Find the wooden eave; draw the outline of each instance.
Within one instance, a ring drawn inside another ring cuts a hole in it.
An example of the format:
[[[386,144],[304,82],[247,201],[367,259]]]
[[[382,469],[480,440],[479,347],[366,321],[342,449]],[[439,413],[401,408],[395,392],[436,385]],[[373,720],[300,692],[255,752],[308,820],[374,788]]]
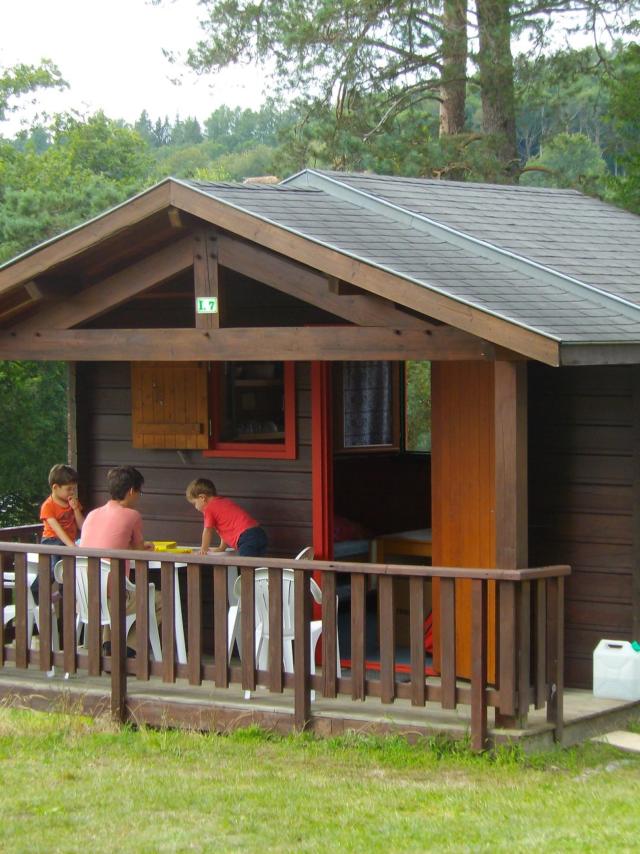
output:
[[[45,358],[82,359],[99,358],[90,342],[100,337],[66,336],[46,321],[47,311],[41,313],[46,328],[38,330],[38,320],[28,318],[28,311],[42,300],[41,280],[60,276],[63,270],[82,269],[90,258],[93,272],[106,270],[108,249],[116,240],[125,253],[116,257],[119,264],[132,260],[135,245],[130,232],[160,216],[166,219],[167,227],[175,230],[175,240],[187,232],[190,215],[222,230],[221,261],[234,255],[233,244],[238,237],[250,242],[254,254],[266,251],[285,258],[305,266],[310,282],[314,275],[348,283],[358,289],[351,306],[343,295],[334,301],[334,307],[350,305],[342,313],[374,328],[382,306],[396,305],[401,309],[385,319],[387,324],[414,326],[416,334],[427,326],[432,338],[424,334],[409,346],[396,347],[396,358],[464,358],[458,354],[466,351],[468,358],[493,358],[501,349],[552,365],[559,365],[559,341],[431,290],[381,268],[349,256],[173,180],[169,179],[113,210],[19,258],[0,271],[0,318],[4,299],[14,300],[13,313],[4,317],[13,325],[10,332],[0,333],[0,358]],[[151,343],[154,330],[138,330],[136,352],[140,353],[145,334],[149,353],[126,358],[157,358],[156,345]],[[316,336],[298,351],[317,358],[350,358],[348,346],[341,356],[319,355],[320,337]],[[434,343],[439,337],[429,318],[451,327],[449,338],[439,357]],[[410,333],[409,329],[379,331],[380,358],[392,349],[384,336]],[[292,352],[283,331],[273,331],[272,341],[278,352]],[[184,339],[175,352],[190,353],[192,343],[186,343],[190,330],[171,330],[172,335]],[[85,330],[85,336],[100,332],[103,339],[109,330]],[[299,330],[299,342],[310,336],[305,329]],[[128,331],[113,330],[113,340]],[[313,302],[311,291],[299,297]],[[21,316],[25,318],[24,329],[18,334]],[[26,330],[35,337],[39,336],[39,344],[26,335]],[[104,351],[101,358],[119,358]],[[465,333],[476,342],[471,347]],[[407,322],[413,312],[416,322]],[[371,331],[368,346],[374,346]],[[460,332],[453,347],[456,329]],[[32,345],[31,356],[24,355]],[[177,355],[173,358],[199,358]],[[273,337],[282,336],[279,344]],[[243,329],[242,341],[247,343]]]

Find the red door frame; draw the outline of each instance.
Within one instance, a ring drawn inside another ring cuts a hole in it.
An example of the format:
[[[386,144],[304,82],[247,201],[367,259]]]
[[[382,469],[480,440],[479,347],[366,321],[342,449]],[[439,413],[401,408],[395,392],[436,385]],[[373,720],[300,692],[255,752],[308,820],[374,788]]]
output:
[[[315,361],[311,363],[312,470],[312,530],[314,553],[316,558],[329,561],[333,556],[333,476],[331,386],[331,363]]]

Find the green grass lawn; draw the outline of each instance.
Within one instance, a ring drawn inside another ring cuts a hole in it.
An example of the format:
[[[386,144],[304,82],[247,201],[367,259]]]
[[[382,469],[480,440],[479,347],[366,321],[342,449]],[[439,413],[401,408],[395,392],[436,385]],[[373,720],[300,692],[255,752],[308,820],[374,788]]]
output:
[[[494,756],[473,756],[465,746],[430,739],[411,746],[401,738],[346,737],[324,741],[305,736],[279,738],[252,728],[223,737],[176,731],[118,729],[109,722],[62,714],[45,714],[0,708],[0,850],[9,852],[214,851],[526,851],[637,851],[640,846],[640,757],[595,744],[526,757],[517,751],[503,751]]]

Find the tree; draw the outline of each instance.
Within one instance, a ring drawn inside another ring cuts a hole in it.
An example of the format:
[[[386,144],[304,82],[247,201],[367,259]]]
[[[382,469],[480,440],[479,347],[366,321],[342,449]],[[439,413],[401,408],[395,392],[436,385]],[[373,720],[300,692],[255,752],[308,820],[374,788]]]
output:
[[[7,112],[15,111],[20,105],[13,103],[13,100],[42,88],[56,88],[61,89],[68,86],[61,76],[59,69],[49,60],[43,59],[38,66],[20,64],[6,68],[0,68],[0,121],[5,120]]]
[[[0,525],[33,522],[37,520],[37,507],[46,495],[48,472],[52,464],[67,460],[67,449],[65,412],[66,388],[66,368],[61,362],[30,362],[0,361],[0,410],[3,415],[3,440],[0,444]]]
[[[631,44],[618,57],[612,67],[612,76],[607,83],[610,96],[609,117],[623,145],[620,161],[624,172],[611,181],[611,194],[613,200],[630,210],[640,214],[640,44]]]
[[[606,172],[606,164],[597,145],[584,134],[561,133],[552,138],[539,156],[528,161],[520,183],[530,186],[571,187],[594,193],[604,188],[604,180]]]

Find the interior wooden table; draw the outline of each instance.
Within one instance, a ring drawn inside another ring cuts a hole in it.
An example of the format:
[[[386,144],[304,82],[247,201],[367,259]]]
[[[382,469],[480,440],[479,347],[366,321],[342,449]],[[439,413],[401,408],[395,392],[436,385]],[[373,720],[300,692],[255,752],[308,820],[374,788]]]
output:
[[[430,557],[432,556],[432,532],[431,528],[420,529],[386,534],[376,537],[374,541],[374,561],[378,563],[384,563],[388,555]]]

